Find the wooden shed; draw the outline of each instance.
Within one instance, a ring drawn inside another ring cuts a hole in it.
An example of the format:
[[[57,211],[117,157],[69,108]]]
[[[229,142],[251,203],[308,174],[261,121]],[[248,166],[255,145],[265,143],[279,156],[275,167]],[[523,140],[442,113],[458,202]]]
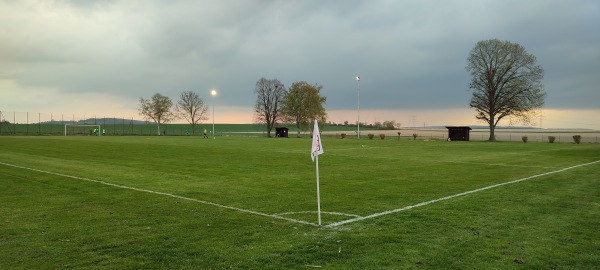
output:
[[[448,137],[450,141],[469,141],[470,132],[471,128],[467,126],[445,126],[448,130]]]
[[[288,128],[284,127],[276,127],[276,137],[283,137],[288,138]]]

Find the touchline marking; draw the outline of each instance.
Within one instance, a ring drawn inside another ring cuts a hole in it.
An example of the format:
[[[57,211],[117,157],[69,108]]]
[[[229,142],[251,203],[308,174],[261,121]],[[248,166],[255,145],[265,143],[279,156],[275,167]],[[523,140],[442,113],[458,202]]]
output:
[[[292,222],[297,223],[319,227],[319,225],[317,224],[305,221],[288,218],[276,215],[273,215],[255,211],[234,207],[196,199],[181,196],[168,193],[149,190],[131,187],[107,182],[88,178],[80,177],[47,171],[26,167],[0,162],[0,164],[16,168],[28,170],[53,175],[96,183],[115,187],[143,192],[171,197],[195,202],[208,205],[237,211],[261,216],[284,220]]]
[[[462,161],[431,161],[438,163],[447,163],[468,164],[488,166],[496,166],[511,167],[530,168],[534,168],[553,169],[560,168],[555,166],[534,166],[522,165],[518,165],[499,163],[484,163],[480,162]],[[404,157],[377,157],[377,159],[396,160],[404,160],[402,161],[408,160],[415,161],[415,159],[408,158]],[[356,155],[342,154],[331,154],[330,152],[329,156],[338,156],[356,158],[362,158]]]
[[[445,197],[433,200],[428,201],[413,205],[391,210],[386,211],[365,216],[329,224],[323,227],[329,228],[333,228],[342,225],[355,222],[390,214],[408,210],[419,207],[446,200],[482,191],[506,185],[520,182],[528,180],[535,178],[553,174],[562,172],[576,168],[591,165],[600,162],[600,160],[596,161],[577,165],[549,172],[523,178],[503,183],[493,185],[469,191]]]
[[[439,162],[443,163],[447,163],[468,164],[480,165],[489,166],[497,166],[512,167],[533,168],[534,168],[555,169],[559,167],[553,166],[538,166],[518,165],[511,164],[497,163],[484,163],[480,162],[460,161],[440,161]]]
[[[274,214],[272,215],[279,216],[287,215],[304,214],[315,214],[318,212],[316,211],[300,211],[296,212],[289,212]],[[343,213],[337,212],[329,212],[321,211],[322,214],[336,215],[354,217],[361,217],[363,216],[352,214]]]

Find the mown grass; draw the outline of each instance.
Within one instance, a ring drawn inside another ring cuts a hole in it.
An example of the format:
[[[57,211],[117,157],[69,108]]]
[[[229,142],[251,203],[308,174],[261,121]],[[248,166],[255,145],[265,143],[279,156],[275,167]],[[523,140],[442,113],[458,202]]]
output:
[[[427,205],[409,210],[329,228],[324,228],[203,204],[198,202],[128,189],[0,164],[0,269],[62,269],[66,268],[165,269],[308,269],[318,266],[327,269],[364,269],[437,268],[458,269],[523,268],[595,269],[599,264],[600,228],[600,162]],[[314,162],[310,161],[310,139],[227,138],[205,139],[194,137],[0,137],[0,162],[50,172],[103,181],[109,183],[158,192],[269,214],[294,212],[283,216],[317,224]],[[600,146],[595,144],[543,144],[386,140],[346,140],[325,138],[324,143],[325,154],[319,157],[323,211],[366,216],[484,187],[600,160]],[[324,225],[352,218],[348,216],[323,214]]]

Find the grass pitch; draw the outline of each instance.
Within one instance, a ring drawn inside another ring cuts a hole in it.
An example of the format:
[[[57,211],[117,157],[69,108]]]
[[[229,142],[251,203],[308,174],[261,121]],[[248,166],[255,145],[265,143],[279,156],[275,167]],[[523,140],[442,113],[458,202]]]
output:
[[[310,159],[310,139],[283,139],[220,137],[215,140],[191,137],[0,137],[0,269],[62,268],[275,269],[304,269],[318,267],[326,269],[468,268],[472,269],[512,267],[593,269],[599,265],[600,235],[600,144],[503,143],[388,140],[361,140],[323,139],[325,154],[319,156],[323,228],[317,228],[315,166]],[[419,206],[423,203],[520,179],[525,180]],[[387,214],[409,206],[419,207]]]

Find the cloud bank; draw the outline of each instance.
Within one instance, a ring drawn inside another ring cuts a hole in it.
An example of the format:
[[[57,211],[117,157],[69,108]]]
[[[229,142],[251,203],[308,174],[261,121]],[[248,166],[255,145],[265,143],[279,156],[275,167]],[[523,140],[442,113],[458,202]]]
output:
[[[193,90],[210,99],[209,89],[219,89],[219,105],[247,109],[251,115],[256,96],[253,91],[256,81],[262,77],[280,79],[286,86],[301,80],[322,85],[328,111],[340,111],[356,109],[358,85],[353,77],[360,74],[360,107],[366,111],[409,110],[443,110],[468,109],[470,94],[468,87],[469,75],[465,69],[467,55],[477,41],[493,38],[519,43],[538,58],[538,62],[545,70],[546,106],[547,110],[599,110],[600,49],[600,2],[594,1],[273,1],[260,0],[240,1],[222,1],[11,1],[0,1],[0,110],[60,110],[67,113],[86,113],[72,110],[119,110],[135,112],[140,97],[149,97],[157,92],[175,99],[182,91]]]

